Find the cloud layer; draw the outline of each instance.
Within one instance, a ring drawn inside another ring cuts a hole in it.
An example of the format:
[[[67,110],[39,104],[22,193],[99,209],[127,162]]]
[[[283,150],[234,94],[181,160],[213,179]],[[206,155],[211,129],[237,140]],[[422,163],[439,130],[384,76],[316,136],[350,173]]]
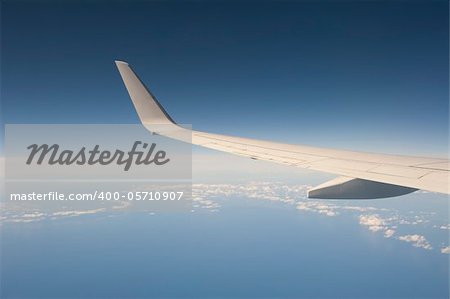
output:
[[[247,198],[263,200],[277,201],[286,204],[292,205],[301,212],[314,213],[329,217],[333,217],[345,215],[348,216],[356,216],[360,225],[367,228],[372,233],[382,234],[385,238],[389,238],[408,243],[415,247],[432,251],[433,247],[426,237],[416,233],[410,234],[403,234],[399,233],[399,227],[408,231],[417,226],[424,226],[431,222],[434,212],[406,213],[402,213],[398,210],[365,205],[366,201],[352,201],[350,205],[348,201],[316,200],[306,198],[307,191],[310,186],[306,185],[290,185],[280,182],[251,182],[244,184],[195,184],[193,190],[197,196],[219,200],[225,198]],[[446,230],[450,229],[450,225],[446,223],[432,226],[441,230]],[[449,246],[440,248],[442,253],[449,254],[450,250]],[[219,207],[216,206],[216,212]]]
[[[427,250],[433,250],[432,246],[425,236],[414,232],[414,229],[420,226],[429,226],[438,231],[449,230],[450,226],[448,223],[435,223],[431,225],[433,218],[433,212],[403,213],[395,209],[382,207],[370,206],[368,201],[340,201],[308,199],[306,196],[309,185],[288,184],[281,182],[250,182],[237,184],[194,184],[192,190],[192,207],[191,212],[219,212],[224,201],[243,198],[274,201],[283,204],[290,205],[301,213],[314,213],[324,217],[351,217],[356,219],[355,223],[367,228],[371,233],[380,234],[387,238],[409,243],[415,247]],[[0,223],[29,223],[48,219],[55,220],[68,217],[75,217],[86,216],[101,213],[109,214],[127,210],[132,205],[128,202],[119,202],[118,204],[108,208],[101,208],[81,210],[64,210],[51,212],[37,211],[2,211],[0,218]],[[440,248],[440,253],[450,254],[450,247],[441,244],[448,242],[448,238],[436,248]]]

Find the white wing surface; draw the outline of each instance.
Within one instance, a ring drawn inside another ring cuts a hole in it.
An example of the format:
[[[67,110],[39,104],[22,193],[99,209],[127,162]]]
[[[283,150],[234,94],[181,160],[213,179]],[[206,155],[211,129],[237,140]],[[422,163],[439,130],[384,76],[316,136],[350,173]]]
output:
[[[258,160],[265,160],[292,166],[336,174],[340,177],[309,190],[309,197],[320,198],[349,199],[365,199],[397,196],[413,192],[419,189],[435,192],[449,194],[449,160],[442,158],[430,158],[368,153],[279,143],[196,131],[192,131],[192,143],[201,146]],[[177,139],[178,134],[174,133],[180,130],[187,130],[180,127],[173,121],[153,95],[148,90],[126,62],[116,61],[117,66],[141,121],[148,130],[154,133]],[[161,124],[168,128],[174,128],[161,130]]]

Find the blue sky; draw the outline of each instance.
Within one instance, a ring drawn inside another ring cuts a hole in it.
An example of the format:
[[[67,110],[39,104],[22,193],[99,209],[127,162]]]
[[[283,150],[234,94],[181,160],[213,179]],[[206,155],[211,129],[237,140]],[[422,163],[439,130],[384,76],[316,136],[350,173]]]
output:
[[[368,151],[429,156],[448,156],[449,80],[448,70],[449,32],[448,1],[315,1],[281,2],[69,1],[8,1],[1,2],[1,105],[2,123],[76,123],[138,123],[138,118],[114,64],[115,59],[127,60],[176,121],[199,130],[293,143]],[[194,205],[189,213],[132,212],[123,208],[76,210],[72,207],[61,207],[62,211],[26,210],[21,205],[0,211],[2,297],[44,298],[173,297],[265,297],[449,298],[449,196],[421,191],[397,198],[363,201],[335,201],[306,199],[306,190],[336,176],[233,156],[195,148],[193,157]]]
[[[191,124],[198,129],[294,143],[406,154],[444,156],[448,151],[448,5],[447,1],[319,2],[214,2],[80,2],[60,3],[56,2],[4,1],[2,5],[2,110],[4,123],[137,123],[138,119],[113,63],[116,58],[129,61],[148,86],[178,122]]]

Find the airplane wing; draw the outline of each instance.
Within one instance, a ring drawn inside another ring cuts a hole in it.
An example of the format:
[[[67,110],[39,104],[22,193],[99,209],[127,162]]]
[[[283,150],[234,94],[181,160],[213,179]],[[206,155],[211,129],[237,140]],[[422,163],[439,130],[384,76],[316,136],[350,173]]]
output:
[[[313,198],[348,199],[366,199],[390,197],[407,194],[420,189],[440,193],[449,194],[449,169],[450,164],[448,159],[405,156],[369,153],[279,143],[267,141],[223,135],[190,130],[193,144],[258,160],[270,161],[296,167],[315,170],[340,175],[337,178],[309,190],[308,197]],[[149,131],[172,138],[181,139],[176,132],[180,130],[186,130],[175,123],[156,99],[141,81],[126,62],[115,61],[136,110],[142,123]],[[160,130],[161,123],[170,129]]]

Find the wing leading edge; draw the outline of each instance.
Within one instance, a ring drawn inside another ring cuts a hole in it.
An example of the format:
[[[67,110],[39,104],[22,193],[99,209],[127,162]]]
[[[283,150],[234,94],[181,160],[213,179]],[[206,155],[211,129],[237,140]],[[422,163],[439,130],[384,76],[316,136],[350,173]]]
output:
[[[418,189],[449,194],[449,160],[447,159],[378,154],[295,145],[209,133],[199,131],[189,130],[192,137],[191,143],[197,145],[258,160],[265,160],[297,167],[337,174],[341,177],[316,187],[309,191],[309,197],[319,198],[352,199],[362,199],[392,197],[414,192]],[[175,123],[126,62],[115,61],[134,106],[143,125],[151,132],[182,140],[176,132],[187,129],[182,128]],[[161,123],[165,129],[161,130]]]

